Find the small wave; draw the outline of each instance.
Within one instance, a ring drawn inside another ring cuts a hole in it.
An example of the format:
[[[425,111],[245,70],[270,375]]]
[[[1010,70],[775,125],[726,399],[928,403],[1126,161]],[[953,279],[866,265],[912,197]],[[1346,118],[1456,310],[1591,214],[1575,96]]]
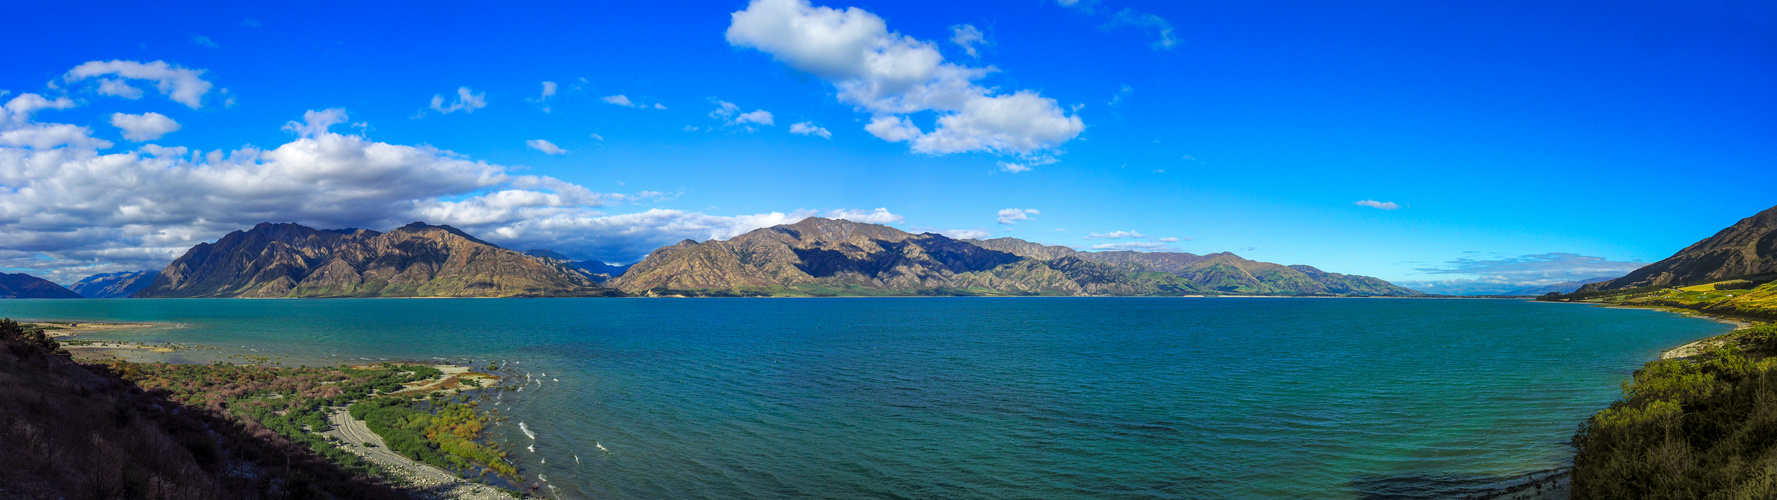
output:
[[[535,453],[534,446],[534,444],[527,446],[527,450],[532,453]]]
[[[519,425],[521,431],[531,439],[536,441],[536,436],[528,427],[525,423],[521,421]]]
[[[595,446],[600,450],[607,453],[610,453],[608,449],[602,445],[602,442],[595,442]]]
[[[576,455],[574,455],[574,457],[576,461],[576,464],[581,464],[581,460],[576,453]]]

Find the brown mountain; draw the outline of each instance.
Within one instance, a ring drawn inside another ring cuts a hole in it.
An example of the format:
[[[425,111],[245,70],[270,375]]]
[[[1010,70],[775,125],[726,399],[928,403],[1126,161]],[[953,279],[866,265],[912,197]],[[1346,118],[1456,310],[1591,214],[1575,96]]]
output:
[[[1251,294],[1316,294],[1408,296],[1423,294],[1372,277],[1325,272],[1306,265],[1289,266],[1249,260],[1227,252],[1204,255],[1174,252],[1147,252],[1127,251],[1081,252],[1063,246],[1046,246],[1012,238],[998,238],[971,242],[984,247],[1008,252],[1035,259],[1050,259],[1072,257],[1109,266],[1126,273],[1165,273],[1183,278],[1195,289],[1208,292]]]
[[[1081,252],[1062,246],[1047,246],[1016,239],[956,240],[936,234],[911,234],[886,226],[810,217],[799,223],[756,230],[725,241],[685,242],[659,249],[609,284],[631,294],[888,295],[965,294],[1029,295],[1173,295],[1207,293],[1418,295],[1413,291],[1371,278],[1328,273],[1304,266],[1297,268],[1246,260],[1227,253],[1199,256],[1185,253]]]
[[[1611,290],[1651,286],[1684,285],[1771,274],[1777,274],[1777,207],[1773,207],[1726,228],[1711,237],[1700,241],[1663,260],[1645,266],[1615,280],[1585,285],[1581,290]]]
[[[417,222],[385,233],[362,229],[319,230],[295,224],[261,223],[250,230],[232,232],[213,243],[199,244],[164,269],[149,287],[135,294],[139,297],[481,297],[602,295],[610,293],[582,276],[529,256],[484,242],[449,226],[435,226]]]
[[[50,281],[23,273],[0,273],[0,299],[13,298],[83,298],[78,294]]]

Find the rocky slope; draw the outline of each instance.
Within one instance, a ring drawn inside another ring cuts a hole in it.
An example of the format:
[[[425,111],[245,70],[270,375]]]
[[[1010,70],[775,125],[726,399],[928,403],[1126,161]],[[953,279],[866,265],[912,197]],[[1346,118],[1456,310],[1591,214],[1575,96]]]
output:
[[[1654,286],[1686,285],[1777,273],[1777,207],[1773,207],[1726,228],[1711,237],[1700,241],[1663,260],[1645,266],[1617,279],[1606,282],[1586,285],[1580,291],[1621,289]]]
[[[295,224],[259,224],[250,230],[232,232],[213,243],[199,244],[161,271],[150,286],[134,296],[141,297],[460,297],[575,296],[609,294],[585,277],[532,257],[484,242],[449,226],[435,226],[417,222],[385,233],[362,229],[319,230]]]
[[[9,298],[81,298],[81,295],[50,281],[22,273],[0,273],[0,299]]]
[[[83,279],[68,288],[86,298],[126,298],[131,296],[150,285],[159,272],[154,270],[97,274]]]
[[[631,294],[885,295],[964,294],[1027,295],[1174,295],[1204,293],[1411,295],[1418,293],[1368,277],[1323,272],[1308,266],[1291,267],[1247,260],[1228,253],[1199,256],[1185,253],[1081,252],[1066,247],[1041,245],[1018,239],[957,240],[935,234],[911,234],[886,226],[812,217],[799,223],[756,230],[726,241],[684,242],[657,250],[609,285]]]

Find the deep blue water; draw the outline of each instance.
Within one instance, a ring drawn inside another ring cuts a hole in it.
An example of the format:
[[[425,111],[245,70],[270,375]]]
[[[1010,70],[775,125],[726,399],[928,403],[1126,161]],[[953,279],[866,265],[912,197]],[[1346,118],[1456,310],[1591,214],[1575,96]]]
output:
[[[458,358],[505,363],[542,381],[500,398],[511,424],[494,429],[527,470],[571,498],[1011,498],[1442,497],[1500,483],[1527,472],[1565,465],[1571,451],[1566,443],[1581,420],[1618,397],[1619,383],[1664,348],[1729,330],[1730,326],[1658,312],[1501,300],[1192,298],[886,298],[878,299],[624,299],[0,300],[0,316],[35,319],[171,322],[180,327],[104,336],[115,339],[203,343],[327,365],[347,360]],[[521,420],[537,435],[534,441],[517,430]]]

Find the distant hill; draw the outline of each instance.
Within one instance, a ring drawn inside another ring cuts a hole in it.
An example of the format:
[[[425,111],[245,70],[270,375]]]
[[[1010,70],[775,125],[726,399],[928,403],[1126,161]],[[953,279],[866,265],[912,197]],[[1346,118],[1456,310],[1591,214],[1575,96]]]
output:
[[[1636,270],[1618,279],[1583,287],[1581,291],[1608,290],[1656,286],[1686,285],[1777,273],[1777,207],[1773,207],[1741,221],[1662,260]]]
[[[565,255],[546,249],[533,249],[523,252],[527,255],[541,259],[548,263],[562,266],[587,278],[597,283],[602,283],[623,274],[633,265],[613,265],[595,260],[574,261]]]
[[[1185,253],[1081,252],[1066,247],[1046,246],[1017,239],[957,240],[936,234],[910,234],[888,226],[811,217],[798,223],[755,230],[725,241],[684,242],[657,250],[608,284],[630,294],[803,295],[912,295],[957,294],[1020,295],[1178,295],[1207,293],[1413,295],[1419,293],[1372,278],[1329,273],[1305,266],[1287,266],[1251,261],[1226,253],[1199,256]]]
[[[131,296],[150,285],[159,272],[155,270],[146,270],[142,271],[107,273],[93,275],[81,280],[70,287],[71,290],[86,298],[126,298]]]
[[[213,243],[200,243],[167,266],[137,297],[479,297],[604,295],[611,293],[583,276],[520,253],[484,242],[453,227],[415,223],[383,233],[363,229],[319,230],[295,224],[262,223],[249,230],[232,232]]]
[[[80,294],[71,291],[55,283],[23,273],[0,273],[0,299],[9,298],[82,298]]]
[[[1565,282],[1542,286],[1520,288],[1500,293],[1500,295],[1539,296],[1550,293],[1571,293],[1588,284],[1605,282],[1615,279],[1615,277],[1598,277]]]

